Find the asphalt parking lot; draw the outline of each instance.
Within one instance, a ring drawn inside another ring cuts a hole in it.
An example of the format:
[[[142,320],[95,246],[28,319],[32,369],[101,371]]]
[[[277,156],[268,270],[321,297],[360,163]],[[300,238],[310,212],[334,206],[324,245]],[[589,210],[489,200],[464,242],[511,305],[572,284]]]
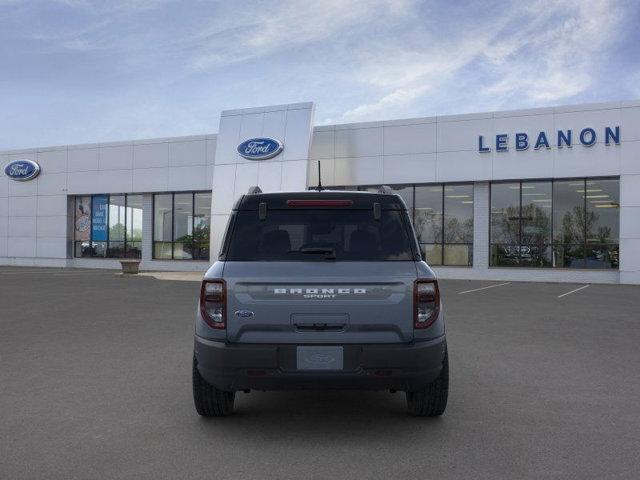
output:
[[[0,267],[0,479],[89,479],[278,478],[429,478],[522,479],[526,478],[629,479],[640,476],[640,286],[441,281],[446,311],[451,371],[450,401],[444,417],[437,419],[412,418],[405,413],[404,395],[379,392],[256,392],[237,394],[236,415],[221,419],[201,419],[194,411],[191,392],[192,323],[199,283],[121,276],[109,271],[68,270]]]

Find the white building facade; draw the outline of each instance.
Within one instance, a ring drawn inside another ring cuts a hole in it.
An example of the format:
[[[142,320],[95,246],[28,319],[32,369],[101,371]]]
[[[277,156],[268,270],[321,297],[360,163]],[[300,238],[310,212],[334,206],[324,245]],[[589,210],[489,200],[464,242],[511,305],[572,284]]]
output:
[[[218,134],[32,149],[0,152],[0,265],[119,268],[118,258],[141,258],[143,270],[204,270],[215,260],[228,216],[235,200],[255,184],[265,191],[298,191],[317,186],[319,161],[323,186],[339,189],[367,189],[389,184],[406,200],[425,257],[442,278],[557,281],[640,284],[640,100],[609,103],[335,125],[314,126],[314,104],[305,103],[227,111],[221,114]],[[271,157],[259,160],[261,145],[280,145]],[[258,154],[253,158],[238,146],[252,142]]]

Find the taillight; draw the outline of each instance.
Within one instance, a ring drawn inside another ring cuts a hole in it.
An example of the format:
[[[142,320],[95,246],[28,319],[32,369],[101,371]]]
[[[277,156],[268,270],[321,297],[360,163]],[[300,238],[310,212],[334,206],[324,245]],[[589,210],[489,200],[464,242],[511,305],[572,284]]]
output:
[[[414,285],[414,328],[419,329],[427,328],[433,324],[439,315],[440,301],[439,290],[437,280],[417,280]]]
[[[210,327],[223,330],[226,326],[226,286],[224,280],[209,280],[205,279],[202,283],[200,298],[200,309],[202,317]]]

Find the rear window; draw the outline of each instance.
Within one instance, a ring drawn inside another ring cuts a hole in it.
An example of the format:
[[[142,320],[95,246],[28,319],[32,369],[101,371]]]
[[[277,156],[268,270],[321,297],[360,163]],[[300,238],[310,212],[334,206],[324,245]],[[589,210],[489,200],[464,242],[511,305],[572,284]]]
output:
[[[259,220],[257,211],[238,211],[229,241],[226,260],[237,261],[322,261],[329,259],[339,261],[405,261],[413,259],[409,231],[409,221],[405,211],[382,211],[381,220],[374,219],[372,210],[302,210],[269,210],[265,220]]]

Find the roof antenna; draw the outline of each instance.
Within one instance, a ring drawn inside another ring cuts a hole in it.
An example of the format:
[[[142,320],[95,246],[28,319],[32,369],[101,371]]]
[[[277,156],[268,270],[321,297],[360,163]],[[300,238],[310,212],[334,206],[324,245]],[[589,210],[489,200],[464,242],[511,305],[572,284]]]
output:
[[[317,162],[318,166],[318,185],[315,189],[319,192],[324,190],[324,189],[321,182],[321,162],[319,161]]]

